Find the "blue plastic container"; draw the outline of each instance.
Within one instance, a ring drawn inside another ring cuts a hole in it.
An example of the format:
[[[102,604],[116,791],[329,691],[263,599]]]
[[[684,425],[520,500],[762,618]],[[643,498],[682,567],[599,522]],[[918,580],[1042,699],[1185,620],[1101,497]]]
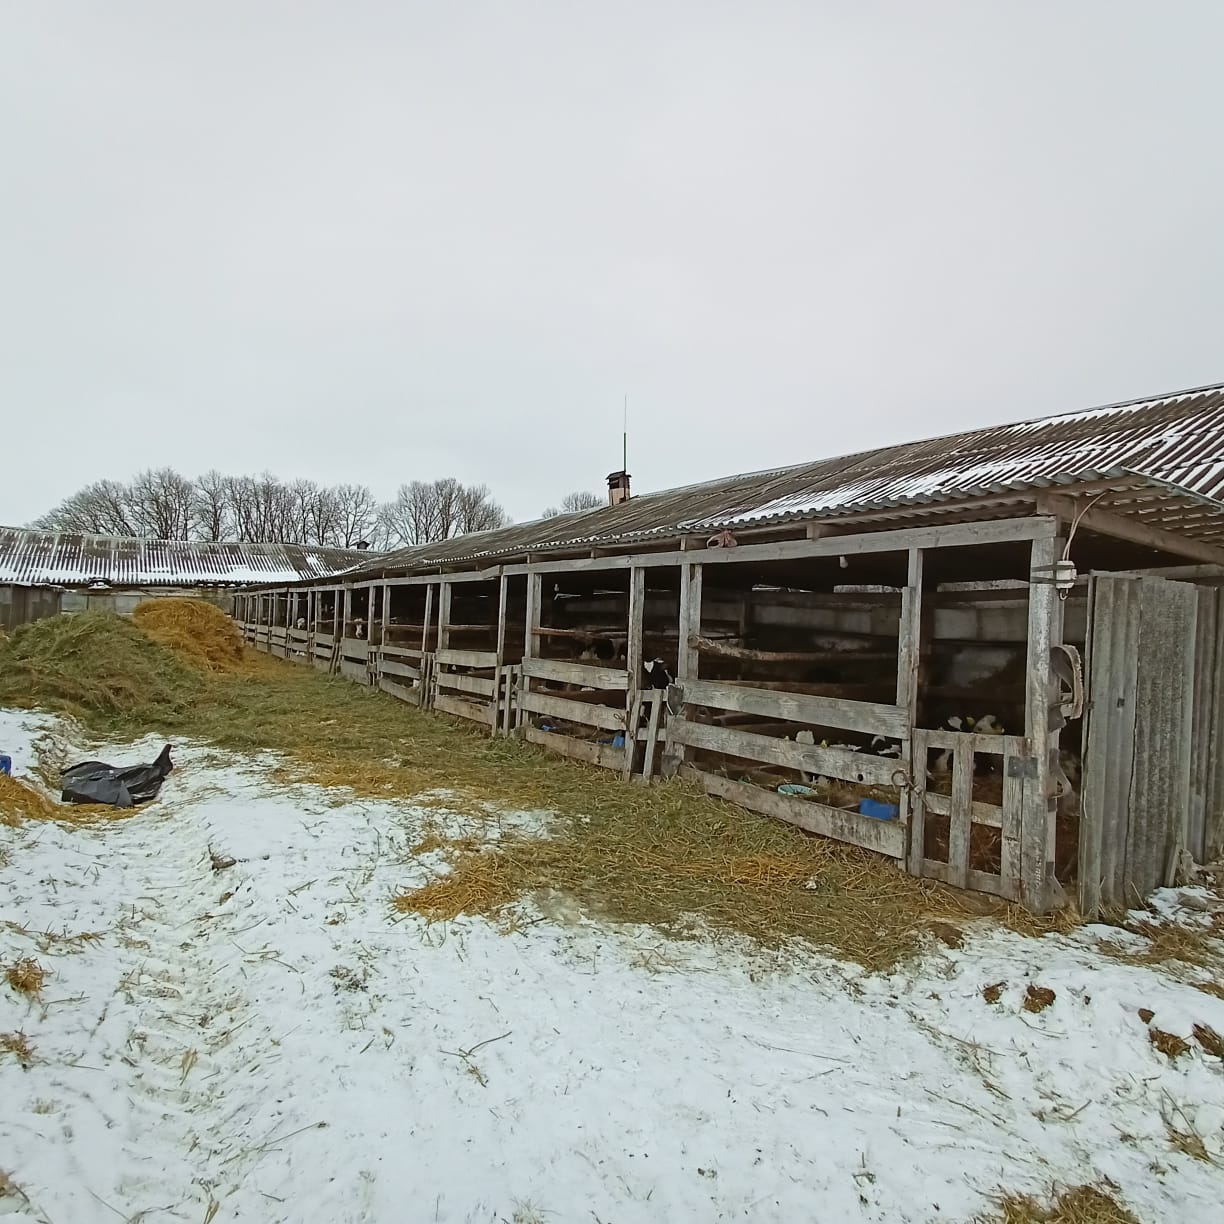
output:
[[[11,770],[12,764],[11,757],[7,754],[0,753],[0,774],[11,776]]]
[[[885,803],[868,798],[860,799],[859,810],[860,814],[872,818],[882,820],[889,820],[896,819],[899,815],[899,809],[897,805]]]

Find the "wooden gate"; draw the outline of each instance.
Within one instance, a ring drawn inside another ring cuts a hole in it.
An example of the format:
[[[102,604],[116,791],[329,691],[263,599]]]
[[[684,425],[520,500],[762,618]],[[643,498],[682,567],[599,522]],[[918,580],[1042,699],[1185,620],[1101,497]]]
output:
[[[1026,783],[1037,777],[1031,742],[1023,737],[916,729],[913,733],[914,778],[910,843],[910,874],[936,879],[958,888],[969,888],[1013,900],[1020,896],[1020,847],[1025,795],[1034,791]],[[927,768],[932,754],[950,754],[949,770],[942,767],[929,777]],[[999,793],[999,804],[975,798],[975,777],[979,788]],[[950,793],[941,793],[933,788],[938,777],[948,777]],[[985,778],[979,774],[978,756],[985,757]]]
[[[1088,624],[1088,689],[1079,845],[1079,905],[1086,916],[1094,916],[1102,907],[1139,904],[1156,888],[1173,881],[1180,853],[1190,847],[1192,752],[1194,734],[1196,621],[1199,592],[1193,585],[1146,576],[1095,575],[1090,582]]]

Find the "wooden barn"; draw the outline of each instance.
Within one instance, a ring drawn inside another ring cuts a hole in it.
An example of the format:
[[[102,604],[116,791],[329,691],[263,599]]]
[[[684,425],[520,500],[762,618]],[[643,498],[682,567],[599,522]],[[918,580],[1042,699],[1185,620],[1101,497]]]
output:
[[[1071,898],[1088,914],[1138,901],[1197,862],[1217,858],[1224,840],[1223,754],[1224,384],[632,497],[627,473],[613,473],[607,507],[381,555],[341,578],[282,584],[237,596],[236,613],[250,642],[277,655],[301,658],[424,707],[471,720],[642,782],[679,772],[725,800],[895,859],[899,869],[1049,910]]]

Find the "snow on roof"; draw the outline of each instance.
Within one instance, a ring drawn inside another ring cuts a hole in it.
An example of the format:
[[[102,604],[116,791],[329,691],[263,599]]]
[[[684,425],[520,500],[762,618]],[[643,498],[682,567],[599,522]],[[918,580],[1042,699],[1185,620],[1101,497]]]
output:
[[[278,583],[327,577],[350,569],[371,555],[359,551],[270,543],[195,542],[154,540],[51,532],[0,527],[0,584],[75,586],[100,581],[114,587],[175,586],[225,586]]]
[[[764,526],[808,518],[850,517],[864,512],[945,503],[991,494],[1017,493],[1102,480],[1161,485],[1167,494],[1224,506],[1224,383],[1080,412],[959,433],[635,496],[620,504],[405,549],[368,560],[356,574],[420,571],[448,564],[473,563],[564,548],[592,547],[745,526]],[[1199,535],[1224,527],[1212,512],[1191,529]]]

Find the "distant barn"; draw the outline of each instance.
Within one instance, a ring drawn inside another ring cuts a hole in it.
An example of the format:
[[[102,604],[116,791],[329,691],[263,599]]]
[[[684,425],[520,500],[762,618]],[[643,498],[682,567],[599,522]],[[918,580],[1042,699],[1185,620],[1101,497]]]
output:
[[[89,609],[103,609],[129,615],[145,599],[174,595],[204,598],[231,612],[233,592],[255,585],[322,579],[349,569],[371,558],[370,552],[270,543],[205,543],[75,534],[0,527],[0,625],[9,628],[41,617]]]

